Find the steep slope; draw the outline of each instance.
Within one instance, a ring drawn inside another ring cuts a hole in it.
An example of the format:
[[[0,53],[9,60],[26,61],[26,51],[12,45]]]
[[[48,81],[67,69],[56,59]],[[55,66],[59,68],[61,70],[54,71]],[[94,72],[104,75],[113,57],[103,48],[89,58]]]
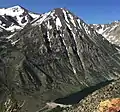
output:
[[[1,27],[0,28],[0,37],[4,37],[9,36],[13,33],[9,31],[8,31]]]
[[[117,79],[120,75],[120,55],[116,49],[116,47],[108,42],[102,35],[100,35],[82,20],[80,19],[69,11],[65,9],[61,8],[57,8],[47,13],[43,14],[37,19],[28,24],[21,30],[12,36],[8,38],[1,38],[2,45],[0,43],[1,52],[0,50],[1,56],[1,62],[0,66],[2,70],[1,71],[1,79],[4,83],[3,87],[7,89],[18,101],[25,101],[25,104],[23,108],[23,112],[27,111],[28,112],[33,112],[38,110],[44,106],[48,102],[53,101],[58,98],[63,97],[76,92],[82,90],[87,87],[90,87],[99,83],[105,81],[113,79]]]
[[[24,27],[26,24],[39,17],[41,15],[35,14],[27,10],[20,6],[13,6],[15,7],[5,8],[1,8],[0,11],[0,27],[4,28],[5,30],[15,32],[13,31],[18,30]]]
[[[103,35],[107,40],[113,44],[120,46],[120,21],[116,21],[114,22],[113,22],[109,24],[102,24],[104,25],[98,24],[92,24],[94,25],[91,24],[90,26],[95,29],[98,33]]]
[[[120,83],[120,79],[118,80],[117,80],[106,86],[96,91],[89,95],[84,99],[80,101],[81,102],[74,107],[69,108],[67,111],[68,112],[102,112],[100,111],[99,110],[99,105],[101,101],[109,100],[115,98],[120,98],[120,85],[119,87]],[[110,112],[117,112],[119,111],[114,111],[116,110],[112,111],[113,110],[109,111]],[[102,111],[105,112],[107,111]]]

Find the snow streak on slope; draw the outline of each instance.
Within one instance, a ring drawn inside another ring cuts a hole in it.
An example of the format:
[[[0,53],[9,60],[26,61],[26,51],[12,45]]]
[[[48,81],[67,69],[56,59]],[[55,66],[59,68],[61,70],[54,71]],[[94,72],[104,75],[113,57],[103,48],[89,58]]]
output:
[[[56,21],[56,25],[58,31],[61,26],[62,28],[62,25],[60,20],[57,16]]]
[[[57,30],[60,30],[61,27],[66,25],[70,25],[72,27],[70,28],[76,27],[76,29],[77,31],[77,28],[80,29],[84,30],[86,34],[90,35],[88,36],[92,35],[91,30],[91,29],[87,24],[83,22],[84,21],[80,19],[67,10],[62,8],[57,8],[59,9],[54,9],[54,10],[47,13],[41,15],[41,17],[34,21],[32,21],[32,24],[35,25],[41,25],[43,23],[47,24],[47,28],[50,29],[52,29],[53,26],[54,28],[53,23],[56,25]]]

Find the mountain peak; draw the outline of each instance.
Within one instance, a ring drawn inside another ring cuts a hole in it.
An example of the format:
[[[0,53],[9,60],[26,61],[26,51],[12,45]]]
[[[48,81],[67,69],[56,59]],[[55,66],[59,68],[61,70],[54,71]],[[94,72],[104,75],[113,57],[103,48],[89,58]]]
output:
[[[67,12],[70,12],[69,9],[65,8],[54,8],[55,11],[61,11],[59,10],[63,11],[63,10]]]
[[[23,8],[23,7],[19,5],[15,5],[11,7],[8,8]]]
[[[22,6],[18,5],[12,5],[14,6],[6,7],[0,7],[0,9],[6,9],[19,8],[24,8]]]
[[[24,9],[22,7],[18,6],[12,6],[14,7],[6,8],[1,8],[0,11],[1,12],[0,15],[8,15],[15,16],[19,14],[19,13],[23,13],[24,11]]]
[[[65,8],[56,8],[52,11],[55,11],[57,15],[58,14],[66,14],[64,13],[69,14],[70,14],[74,16],[75,16],[69,9]]]
[[[63,25],[64,27],[64,23],[69,25],[70,24],[75,26],[76,28],[77,20],[80,22],[80,19],[67,9],[65,8],[56,8],[54,9],[53,10],[48,12],[41,15],[42,16],[33,22],[34,23],[36,24],[34,25],[38,25],[42,23],[42,22],[49,21],[50,20],[51,22],[51,20],[56,21],[56,20],[60,22],[59,23],[61,22]]]
[[[6,8],[0,8],[0,27],[1,27],[6,30],[9,31],[14,32],[16,30],[20,30],[22,28],[28,23],[34,19],[40,16],[38,15],[40,14],[35,14],[22,7],[22,6],[17,5],[12,7]]]

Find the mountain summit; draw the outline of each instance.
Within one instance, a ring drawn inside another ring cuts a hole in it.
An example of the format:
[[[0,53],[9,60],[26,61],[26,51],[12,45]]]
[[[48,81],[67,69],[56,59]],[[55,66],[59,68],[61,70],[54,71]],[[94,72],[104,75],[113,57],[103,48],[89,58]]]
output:
[[[14,30],[18,30],[22,28],[28,23],[34,19],[38,17],[39,17],[39,15],[31,12],[20,6],[13,6],[15,7],[5,8],[1,8],[0,11],[0,28],[2,28],[8,31],[14,32]]]
[[[31,17],[30,12],[27,11],[18,7],[19,8],[9,8],[6,10],[12,10],[14,13],[18,11],[19,13],[10,15],[6,12],[3,12],[13,18],[13,15],[17,18],[14,20],[18,23],[14,24],[15,25],[22,26],[22,30],[15,31],[9,36],[1,36],[0,41],[1,42],[0,47],[1,60],[0,63],[1,72],[0,76],[1,82],[1,87],[6,89],[6,91],[2,91],[4,95],[6,92],[6,99],[12,98],[14,97],[18,103],[22,101],[26,101],[22,111],[25,112],[26,109],[29,112],[34,112],[40,109],[48,102],[52,102],[57,99],[66,96],[84,89],[84,88],[94,86],[99,83],[106,81],[117,79],[120,75],[120,55],[118,51],[115,46],[107,41],[103,36],[99,34],[92,28],[82,20],[66,9],[61,8],[57,8],[49,12],[36,16],[32,20],[28,18]],[[27,21],[22,23],[23,18],[27,18]],[[5,10],[4,8],[0,10]],[[24,27],[24,23],[26,24]]]

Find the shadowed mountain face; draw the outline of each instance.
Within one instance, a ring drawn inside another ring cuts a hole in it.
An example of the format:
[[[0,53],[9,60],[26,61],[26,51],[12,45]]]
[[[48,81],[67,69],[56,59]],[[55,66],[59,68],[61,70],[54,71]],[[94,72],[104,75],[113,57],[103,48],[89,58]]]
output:
[[[28,24],[21,30],[10,37],[5,38],[1,38],[0,50],[1,62],[0,66],[1,68],[1,79],[4,83],[1,86],[11,92],[18,101],[25,100],[25,104],[23,110],[30,112],[36,111],[46,104],[46,102],[53,101],[56,99],[60,98],[84,89],[84,88],[93,86],[101,82],[118,78],[120,73],[120,56],[115,46],[111,44],[101,35],[97,33],[87,25],[84,21],[80,19],[69,11],[65,9],[58,9],[51,11],[42,15]]]

